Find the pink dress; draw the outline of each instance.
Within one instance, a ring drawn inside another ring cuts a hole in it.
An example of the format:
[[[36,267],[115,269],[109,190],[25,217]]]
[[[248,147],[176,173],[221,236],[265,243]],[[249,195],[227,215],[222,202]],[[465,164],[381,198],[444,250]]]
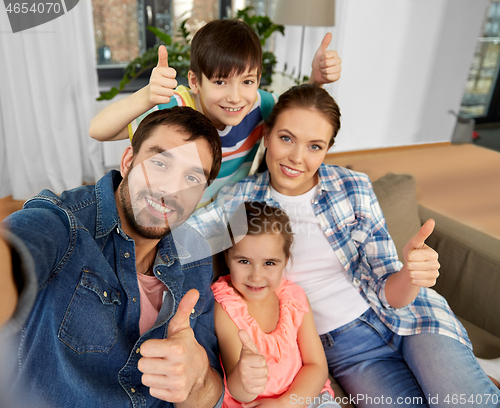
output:
[[[268,381],[264,393],[260,394],[256,399],[278,397],[287,391],[302,365],[302,361],[297,339],[298,330],[301,325],[303,317],[309,310],[307,298],[302,288],[291,282],[283,279],[281,285],[276,291],[280,305],[280,313],[277,327],[270,333],[263,332],[254,318],[248,314],[247,306],[238,294],[229,285],[230,275],[220,277],[212,286],[215,299],[223,308],[239,329],[246,330],[261,353],[265,356],[269,370]],[[241,403],[231,397],[226,385],[226,390],[223,406],[228,408],[241,407]],[[327,391],[333,396],[333,391],[330,386],[330,382],[328,379],[322,391]]]

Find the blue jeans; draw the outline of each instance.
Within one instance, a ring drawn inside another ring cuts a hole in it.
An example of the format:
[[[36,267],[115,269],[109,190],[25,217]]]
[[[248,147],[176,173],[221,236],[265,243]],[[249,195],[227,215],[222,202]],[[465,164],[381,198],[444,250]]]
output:
[[[320,335],[327,358],[330,372],[350,397],[350,402],[359,407],[378,407],[382,406],[405,407],[500,407],[500,391],[490,380],[479,365],[471,350],[458,341],[444,335],[432,334],[422,334],[406,336],[400,336],[393,333],[383,324],[373,311],[371,308],[359,318],[326,334]]]

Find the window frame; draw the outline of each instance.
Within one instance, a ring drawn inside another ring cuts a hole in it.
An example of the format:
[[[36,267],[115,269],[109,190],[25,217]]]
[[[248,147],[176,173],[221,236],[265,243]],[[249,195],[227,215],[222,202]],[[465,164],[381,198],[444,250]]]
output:
[[[108,92],[113,86],[117,87],[124,74],[124,67],[97,67],[99,87],[100,92]],[[145,50],[153,46],[157,43],[157,37],[147,29],[148,25],[156,26],[156,19],[155,0],[144,0],[143,14],[143,23],[145,31]],[[152,69],[145,71],[133,81],[126,85],[122,92],[135,92],[148,84]],[[227,10],[231,10],[232,0],[219,0],[219,18],[228,18]],[[147,12],[148,7],[151,7],[152,15],[150,19],[148,19]]]

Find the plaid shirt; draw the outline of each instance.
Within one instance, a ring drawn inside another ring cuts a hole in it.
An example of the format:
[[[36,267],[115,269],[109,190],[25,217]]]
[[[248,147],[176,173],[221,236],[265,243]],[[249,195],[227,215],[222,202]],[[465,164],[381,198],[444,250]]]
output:
[[[389,276],[402,268],[402,264],[399,260],[394,243],[388,232],[384,217],[368,176],[364,174],[336,166],[322,164],[319,169],[319,193],[312,201],[313,209],[333,250],[344,267],[353,284],[386,326],[399,335],[411,335],[421,333],[439,333],[456,339],[471,348],[466,331],[454,315],[444,298],[432,289],[422,288],[414,301],[404,308],[394,309],[388,304],[385,294],[385,284]],[[197,211],[188,222],[206,236],[211,236],[216,225],[219,232],[227,230],[226,223],[222,222],[232,215],[241,201],[260,201],[279,208],[279,203],[271,196],[268,171],[245,178],[232,186],[225,186],[220,192],[216,201]],[[226,210],[223,215],[222,208]]]

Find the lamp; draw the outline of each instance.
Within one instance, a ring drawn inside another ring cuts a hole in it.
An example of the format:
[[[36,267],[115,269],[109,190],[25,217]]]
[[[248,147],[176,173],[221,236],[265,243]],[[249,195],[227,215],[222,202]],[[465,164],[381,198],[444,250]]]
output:
[[[301,75],[301,70],[304,42],[305,26],[333,26],[335,23],[335,0],[276,0],[274,15],[273,19],[275,23],[285,25],[302,25],[299,67],[299,79]]]

